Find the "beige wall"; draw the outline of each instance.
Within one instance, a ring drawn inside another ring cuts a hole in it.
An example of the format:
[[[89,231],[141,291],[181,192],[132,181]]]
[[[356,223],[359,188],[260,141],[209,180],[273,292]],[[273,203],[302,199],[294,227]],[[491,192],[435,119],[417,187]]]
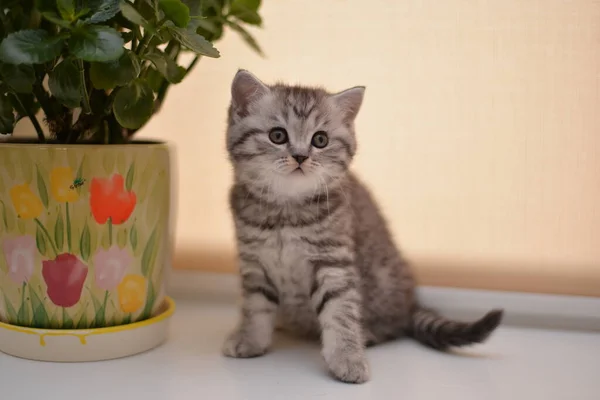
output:
[[[428,284],[600,295],[600,2],[589,0],[402,1],[380,0],[264,0],[265,29],[256,34],[268,57],[262,60],[231,34],[218,46],[224,56],[219,60],[203,60],[193,75],[183,84],[173,89],[161,115],[145,130],[144,135],[169,139],[177,145],[180,167],[180,188],[176,267],[232,271],[234,267],[232,231],[227,205],[230,170],[224,151],[224,126],[230,81],[238,67],[247,68],[265,80],[323,84],[334,91],[358,84],[367,86],[366,99],[357,122],[361,151],[354,168],[368,181],[386,213],[399,243],[416,265],[422,282]]]

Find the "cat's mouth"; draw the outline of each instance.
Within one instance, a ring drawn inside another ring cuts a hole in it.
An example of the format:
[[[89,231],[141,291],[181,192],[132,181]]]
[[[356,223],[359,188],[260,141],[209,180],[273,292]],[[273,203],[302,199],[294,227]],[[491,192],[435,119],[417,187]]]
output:
[[[305,174],[304,170],[300,167],[298,167],[290,173],[293,175],[305,175]]]

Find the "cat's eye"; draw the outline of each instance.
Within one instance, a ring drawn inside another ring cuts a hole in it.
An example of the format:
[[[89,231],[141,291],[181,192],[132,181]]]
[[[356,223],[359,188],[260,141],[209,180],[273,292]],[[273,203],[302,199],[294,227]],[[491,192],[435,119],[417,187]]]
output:
[[[327,133],[323,131],[319,131],[314,134],[311,141],[312,145],[317,148],[322,148],[326,147],[329,141],[328,138]]]
[[[273,128],[269,133],[269,138],[273,143],[278,144],[283,144],[287,142],[288,140],[288,135],[286,130],[282,128]]]

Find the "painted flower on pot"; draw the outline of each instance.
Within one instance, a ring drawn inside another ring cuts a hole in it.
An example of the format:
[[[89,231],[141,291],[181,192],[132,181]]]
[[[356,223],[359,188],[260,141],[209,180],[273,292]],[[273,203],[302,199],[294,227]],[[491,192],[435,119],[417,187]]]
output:
[[[74,181],[74,175],[72,169],[69,167],[55,167],[50,174],[50,186],[52,194],[56,201],[63,203],[72,203],[77,201],[79,197],[77,190],[70,189]]]
[[[104,290],[109,291],[115,288],[122,281],[127,269],[133,262],[133,258],[126,249],[121,249],[117,246],[113,246],[106,250],[102,249],[98,250],[93,259],[95,270],[95,282],[98,287]]]
[[[55,305],[66,308],[71,307],[78,303],[82,293],[84,283],[88,273],[88,269],[86,265],[78,259],[74,254],[64,253],[59,255],[53,260],[47,260],[43,261],[42,274],[47,287],[47,293],[49,298]]]
[[[107,179],[99,178],[92,178],[90,188],[90,207],[95,220],[100,224],[104,224],[108,221],[116,225],[124,223],[131,216],[136,204],[136,196],[134,192],[125,190],[123,176],[119,174],[114,174],[111,178]]]
[[[14,207],[19,218],[28,219],[36,218],[43,212],[43,205],[38,196],[33,193],[28,184],[14,185],[10,190],[10,196]]]
[[[145,304],[146,298],[147,286],[146,279],[140,275],[127,275],[117,287],[119,303],[121,310],[126,313],[133,313],[140,309]]]
[[[2,246],[6,262],[8,266],[8,274],[11,280],[18,284],[27,283],[33,274],[35,267],[36,242],[34,237],[26,235],[17,237],[4,239]]]

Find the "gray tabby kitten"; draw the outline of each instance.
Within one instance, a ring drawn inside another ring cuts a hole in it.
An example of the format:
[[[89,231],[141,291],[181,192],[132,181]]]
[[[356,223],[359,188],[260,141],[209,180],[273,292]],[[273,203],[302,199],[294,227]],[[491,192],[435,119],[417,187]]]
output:
[[[369,380],[369,366],[365,353],[365,347],[407,335],[430,347],[442,350],[452,346],[463,346],[484,341],[500,323],[504,312],[495,309],[474,323],[453,322],[421,306],[415,296],[415,282],[409,267],[395,246],[388,228],[373,199],[349,168],[357,147],[354,122],[362,102],[365,87],[356,87],[333,95],[321,89],[282,85],[267,86],[249,72],[240,70],[233,80],[227,135],[227,149],[234,168],[235,182],[229,195],[236,230],[243,295],[240,324],[225,342],[223,352],[226,356],[244,358],[263,355],[269,349],[276,324],[292,332],[321,340],[323,356],[331,375],[344,382],[361,383]]]

